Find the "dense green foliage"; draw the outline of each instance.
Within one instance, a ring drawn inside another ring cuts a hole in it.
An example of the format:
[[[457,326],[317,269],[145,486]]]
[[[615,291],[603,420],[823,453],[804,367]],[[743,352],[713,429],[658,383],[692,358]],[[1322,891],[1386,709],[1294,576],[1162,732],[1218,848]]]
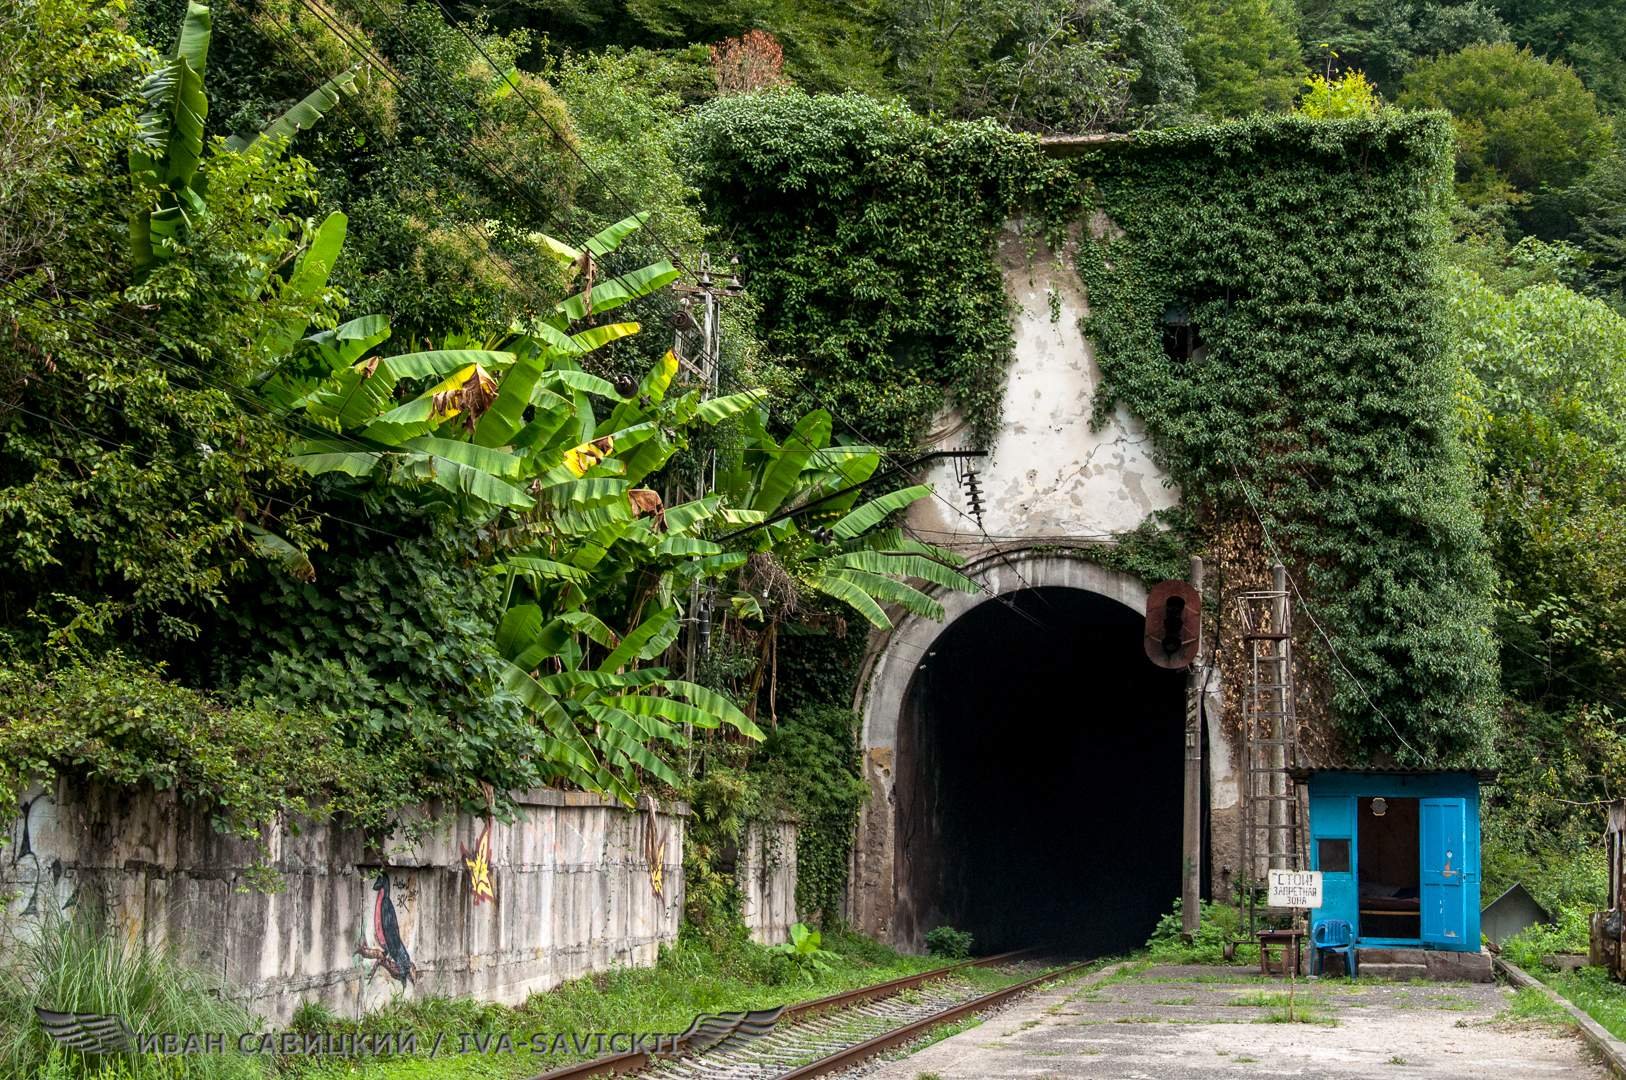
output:
[[[1298,40],[1293,31],[1290,9],[1279,0],[1176,0],[1173,6],[1186,30],[1185,52],[1197,83],[1196,108],[1214,120],[1235,117],[1258,111],[1287,109],[1303,80],[1304,69]]]
[[[767,739],[759,766],[768,799],[788,810],[798,821],[796,861],[796,905],[799,913],[830,925],[839,922],[847,878],[848,864],[860,809],[868,791],[860,773],[856,715],[846,707],[808,707],[791,714]]]
[[[1299,0],[1299,35],[1312,56],[1325,58],[1340,67],[1363,71],[1387,94],[1395,93],[1401,79],[1417,60],[1452,53],[1467,46],[1505,42],[1509,32],[1497,10],[1501,5],[1473,0]]]
[[[1604,304],[1549,281],[1501,294],[1473,275],[1462,275],[1453,282],[1452,338],[1466,381],[1465,403],[1481,480],[1480,504],[1500,579],[1496,616],[1505,694],[1500,783],[1490,798],[1487,828],[1494,856],[1486,865],[1492,887],[1523,880],[1554,913],[1591,911],[1603,894],[1605,877],[1593,801],[1612,797],[1626,780],[1626,743],[1618,731],[1626,690],[1626,642],[1621,637],[1623,504],[1626,500],[1626,320]]]
[[[1456,128],[1459,189],[1465,201],[1475,203],[1521,197],[1526,200],[1545,186],[1558,188],[1573,182],[1608,148],[1612,133],[1609,121],[1600,114],[1592,94],[1568,67],[1547,63],[1509,44],[1475,46],[1419,64],[1406,78],[1397,102],[1406,107],[1447,109]]]
[[[1022,207],[1053,223],[1098,205],[1126,235],[1082,246],[1077,264],[1092,298],[1089,333],[1113,396],[1144,420],[1190,505],[1206,509],[1208,529],[1263,513],[1272,541],[1295,567],[1338,651],[1331,668],[1338,720],[1354,745],[1409,761],[1485,760],[1491,746],[1494,655],[1487,631],[1491,582],[1460,444],[1438,287],[1441,183],[1449,136],[1439,118],[1384,115],[1333,122],[1287,119],[1142,136],[1130,147],[1110,146],[1069,165],[1044,160],[1033,143],[981,125],[932,125],[860,98],[775,97],[717,101],[692,125],[704,197],[740,229],[741,246],[770,269],[759,276],[768,341],[803,358],[815,392],[853,404],[854,422],[902,441],[920,437],[945,384],[979,435],[997,422],[995,388],[1011,345],[1006,323],[982,317],[1004,303],[1002,283],[988,256],[1001,219]],[[1206,345],[1204,355],[1180,362],[1163,352],[1161,316],[1171,305],[1187,308]],[[888,384],[920,392],[864,399],[859,388],[882,371]],[[966,326],[979,333],[974,353],[962,328],[936,349],[921,348],[926,334]]]
[[[1335,719],[1354,744],[1413,763],[1485,760],[1491,743],[1494,663],[1488,634],[1490,580],[1454,414],[1453,381],[1438,290],[1440,173],[1450,147],[1438,118],[1381,115],[1355,121],[1254,120],[1218,131],[1150,134],[1127,150],[1105,150],[1083,168],[1098,184],[1101,206],[1125,233],[1079,261],[1093,304],[1088,326],[1111,391],[1148,425],[1183,493],[1245,520],[1258,513],[1276,550],[1288,558],[1337,654],[1321,658],[1333,674]],[[1174,304],[1186,308],[1205,345],[1200,356],[1172,359],[1161,346],[1160,314]]]
[[[400,807],[430,799],[504,810],[510,790],[566,782],[631,801],[648,780],[680,789],[693,778],[677,768],[692,731],[727,726],[750,740],[763,734],[731,698],[663,669],[699,584],[729,578],[736,618],[778,625],[803,587],[885,627],[884,601],[929,616],[941,608],[902,578],[967,589],[945,555],[883,527],[888,514],[927,494],[923,487],[862,498],[881,456],[866,446],[829,447],[830,415],[808,412],[784,447],[768,433],[764,394],[753,389],[704,400],[669,351],[637,378],[622,369],[613,382],[583,370],[581,361],[640,331],[639,322],[601,317],[655,294],[680,274],[666,260],[602,277],[647,216],[625,217],[576,247],[534,230],[524,240],[547,265],[552,301],[484,336],[423,331],[424,311],[411,312],[409,336],[377,313],[325,328],[341,303],[347,216],[295,219],[285,207],[317,196],[310,163],[284,157],[288,141],[355,89],[348,75],[301,102],[257,138],[207,139],[212,13],[194,2],[162,61],[111,29],[75,77],[56,68],[52,50],[87,27],[50,9],[22,25],[26,74],[63,80],[61,125],[103,153],[87,207],[128,221],[129,236],[64,227],[19,254],[39,261],[8,268],[18,385],[29,388],[33,408],[7,408],[6,511],[25,522],[7,579],[5,789],[67,773],[130,786],[174,787],[247,835],[282,815],[342,812],[378,831]],[[646,483],[687,447],[686,433],[738,421],[745,429],[717,494],[668,507]],[[107,354],[84,329],[113,316],[137,333],[109,334],[125,352]],[[73,97],[76,79],[129,88],[123,98]],[[48,219],[46,173],[22,208]],[[589,100],[604,75],[581,67],[573,88]],[[649,191],[681,202],[682,184],[649,176]],[[811,503],[818,529],[790,517],[766,518]],[[76,350],[127,367],[102,376]],[[80,308],[63,286],[83,286],[99,308]],[[110,157],[120,138],[132,146],[125,174]],[[151,487],[154,510],[117,497]],[[615,139],[607,119],[594,118],[599,139]],[[155,470],[131,475],[120,454]],[[85,240],[100,240],[99,258],[80,253]],[[98,143],[107,116],[123,124]],[[72,574],[42,575],[72,558]]]
[[[935,604],[904,577],[954,586],[948,562],[867,517],[851,536],[825,534],[883,488],[738,536],[755,519],[881,473],[880,453],[916,446],[948,401],[987,443],[1012,342],[999,266],[1099,209],[1127,232],[1076,248],[1108,388],[1146,423],[1187,505],[1086,555],[1147,579],[1180,575],[1187,557],[1262,516],[1337,649],[1310,648],[1352,746],[1417,762],[1502,760],[1487,826],[1493,873],[1562,882],[1552,902],[1574,906],[1593,893],[1591,807],[1626,782],[1621,544],[1626,154],[1611,111],[1626,106],[1626,30],[1601,0],[865,0],[462,1],[460,28],[431,0],[256,0],[202,13],[182,0],[23,0],[0,13],[9,59],[0,76],[0,609],[0,781],[11,789],[55,771],[175,788],[245,834],[279,811],[342,810],[375,827],[404,803],[553,781],[630,795],[652,779],[692,799],[691,915],[728,911],[727,853],[752,815],[798,814],[806,912],[835,910],[857,798],[848,708],[867,626],[885,626],[888,602],[930,616]],[[723,392],[764,387],[764,408],[698,419],[687,374],[662,374],[677,299],[650,268],[708,245],[742,254],[751,294],[724,305]],[[683,679],[690,583],[718,583],[713,650]],[[1014,132],[1137,132],[1065,164]],[[714,508],[649,505],[686,485],[714,449],[723,500]],[[1158,321],[1178,305],[1202,331],[1202,354],[1177,362],[1161,350]],[[637,212],[648,219],[583,259],[584,240]],[[1452,152],[1442,123],[1394,108],[1448,110],[1458,184],[1442,190]],[[1236,128],[1166,130],[1173,124],[1252,116]],[[1440,275],[1441,210],[1457,234]],[[606,319],[614,279],[639,281]]]
[[[804,373],[817,373],[816,400],[844,416],[846,429],[889,448],[906,448],[917,442],[940,409],[945,386],[980,442],[989,439],[997,423],[1002,369],[1013,345],[1000,275],[989,256],[993,239],[1034,176],[1038,148],[991,123],[934,124],[904,109],[855,95],[824,98],[787,93],[722,99],[697,114],[688,129],[695,177],[712,212],[738,229],[736,243],[754,272],[752,288],[763,306],[762,329],[768,347],[793,358]],[[792,399],[812,403],[798,387]]]

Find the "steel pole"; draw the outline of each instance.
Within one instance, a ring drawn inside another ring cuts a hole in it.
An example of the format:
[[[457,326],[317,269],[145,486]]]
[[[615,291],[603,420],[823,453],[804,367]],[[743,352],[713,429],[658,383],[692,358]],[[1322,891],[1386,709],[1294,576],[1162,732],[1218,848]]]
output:
[[[1201,639],[1201,621],[1199,617],[1199,642],[1195,657],[1188,671],[1185,733],[1183,838],[1182,931],[1188,935],[1196,933],[1200,920],[1200,875],[1202,846],[1201,825],[1202,725],[1202,697],[1206,682],[1205,644]],[[1190,581],[1201,597],[1203,585],[1203,562],[1199,556],[1191,558]]]

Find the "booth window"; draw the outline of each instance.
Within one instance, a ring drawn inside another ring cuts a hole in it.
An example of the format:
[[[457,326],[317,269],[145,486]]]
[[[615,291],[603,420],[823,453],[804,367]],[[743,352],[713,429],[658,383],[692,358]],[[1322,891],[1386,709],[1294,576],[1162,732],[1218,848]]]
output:
[[[1320,838],[1318,842],[1317,858],[1320,871],[1327,873],[1346,873],[1350,871],[1350,841],[1346,839],[1334,839]]]

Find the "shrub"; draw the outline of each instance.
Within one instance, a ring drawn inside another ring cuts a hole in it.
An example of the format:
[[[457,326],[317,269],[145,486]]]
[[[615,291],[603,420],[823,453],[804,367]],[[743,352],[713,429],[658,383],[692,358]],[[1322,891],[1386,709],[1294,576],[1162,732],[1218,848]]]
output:
[[[1226,948],[1237,940],[1241,932],[1242,912],[1236,907],[1204,901],[1200,905],[1199,927],[1188,944],[1182,932],[1183,904],[1181,898],[1175,898],[1171,911],[1160,918],[1146,945],[1149,956],[1158,961],[1194,963],[1227,963]],[[1236,945],[1234,957],[1258,946]]]
[[[1529,927],[1505,941],[1502,946],[1502,954],[1513,963],[1523,968],[1534,969],[1542,967],[1542,957],[1557,954],[1587,953],[1589,946],[1589,911],[1581,906],[1566,905],[1559,909],[1554,925],[1538,924]]]
[[[927,933],[925,939],[928,950],[931,955],[949,959],[963,959],[970,956],[973,945],[973,935],[968,931],[962,931],[949,926],[939,926]]]

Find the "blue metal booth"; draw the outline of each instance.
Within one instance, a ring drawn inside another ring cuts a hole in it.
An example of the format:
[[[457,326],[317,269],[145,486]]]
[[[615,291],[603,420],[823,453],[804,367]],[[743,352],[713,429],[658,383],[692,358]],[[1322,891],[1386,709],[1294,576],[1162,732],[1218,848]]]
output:
[[[1294,774],[1308,786],[1309,867],[1323,874],[1323,906],[1310,912],[1310,920],[1341,919],[1353,926],[1356,947],[1413,947],[1476,952],[1480,951],[1480,846],[1479,787],[1486,774],[1461,771],[1375,771],[1316,769]]]

